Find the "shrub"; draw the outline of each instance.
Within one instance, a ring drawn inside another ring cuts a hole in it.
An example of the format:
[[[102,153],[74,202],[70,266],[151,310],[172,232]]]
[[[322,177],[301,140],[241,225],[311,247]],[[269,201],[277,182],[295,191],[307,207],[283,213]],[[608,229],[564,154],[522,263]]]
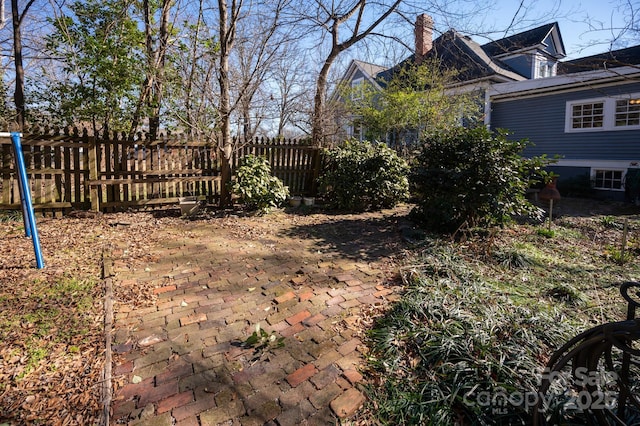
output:
[[[413,169],[412,180],[419,202],[413,213],[414,219],[434,230],[451,232],[465,227],[469,228],[504,224],[516,215],[540,216],[541,211],[526,200],[525,194],[535,174],[544,175],[542,168],[547,162],[545,157],[523,158],[521,152],[527,144],[526,140],[508,141],[506,132],[500,131],[493,133],[484,127],[471,128],[458,128],[428,137],[423,143]]]
[[[408,198],[409,194],[408,174],[409,170],[408,164],[398,156],[396,152],[382,143],[361,142],[354,140],[349,140],[342,146],[327,151],[328,165],[321,177],[320,182],[325,188],[325,195],[328,200],[328,204],[335,208],[356,211],[374,210],[391,207]]]
[[[247,155],[241,160],[241,164],[235,172],[235,176],[230,185],[230,190],[233,194],[238,195],[248,210],[258,210],[265,212],[282,204],[286,200],[289,195],[288,188],[284,186],[281,180],[271,174],[271,169],[268,162],[265,158],[252,155]]]

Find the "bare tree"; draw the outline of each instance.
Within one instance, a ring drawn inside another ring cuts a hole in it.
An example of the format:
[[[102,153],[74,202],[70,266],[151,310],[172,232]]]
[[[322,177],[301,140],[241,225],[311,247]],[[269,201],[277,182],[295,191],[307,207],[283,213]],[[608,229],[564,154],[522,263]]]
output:
[[[28,12],[35,0],[29,0],[25,5],[21,12],[19,9],[18,0],[11,0],[13,32],[13,49],[15,69],[15,83],[14,100],[16,111],[15,122],[21,131],[24,127],[25,123],[25,97],[24,82],[25,78],[24,74],[23,53],[21,27]]]
[[[230,181],[231,177],[230,161],[234,146],[231,134],[231,121],[232,115],[243,104],[250,104],[244,101],[253,97],[257,91],[255,84],[259,86],[259,82],[263,81],[267,66],[279,45],[275,38],[281,25],[281,13],[290,0],[247,2],[243,0],[218,0],[218,7],[219,17],[218,22],[220,50],[219,57],[218,82],[219,92],[218,119],[218,127],[220,134],[219,146],[222,152],[221,171],[222,186],[221,195],[221,206],[230,204],[230,195],[227,190],[226,183]],[[249,16],[260,16],[264,24],[262,33],[253,52],[253,58],[243,73],[244,77],[237,88],[232,86],[232,76],[230,62],[235,49],[243,36],[242,30],[248,28],[242,25]],[[237,96],[232,99],[233,92]]]
[[[594,16],[587,14],[586,19],[589,28],[586,34],[592,36],[593,40],[585,47],[595,44],[605,45],[610,50],[621,48],[640,42],[640,6],[637,1],[629,0],[618,0],[611,10],[609,16]]]
[[[212,142],[216,139],[215,125],[217,121],[218,90],[216,78],[216,70],[218,66],[219,45],[216,39],[216,32],[205,19],[206,0],[199,0],[196,8],[191,11],[193,15],[185,17],[185,24],[178,33],[177,41],[169,47],[170,53],[168,57],[174,74],[166,83],[167,94],[163,103],[163,107],[166,112],[168,124],[178,129],[183,129],[190,137]]]
[[[364,39],[368,36],[388,17],[398,8],[402,0],[383,1],[365,0],[343,0],[337,1],[315,0],[311,2],[305,1],[301,3],[299,14],[305,21],[323,32],[323,37],[328,37],[330,41],[330,47],[317,76],[314,100],[314,108],[312,122],[312,136],[314,144],[319,145],[324,144],[323,123],[325,116],[325,110],[329,73],[332,66],[340,54]]]
[[[277,109],[277,133],[278,137],[284,136],[286,126],[299,126],[301,119],[300,115],[304,113],[307,108],[304,102],[312,100],[308,97],[310,84],[308,76],[311,72],[306,65],[309,61],[308,57],[300,52],[300,50],[290,47],[287,51],[275,65],[272,77],[277,92],[274,98],[274,102]],[[302,129],[301,130],[308,131],[308,129]]]
[[[149,0],[142,0],[142,14],[144,24],[146,61],[146,75],[136,108],[133,116],[130,133],[131,137],[138,130],[142,114],[143,107],[147,107],[150,140],[156,140],[160,124],[160,110],[165,88],[165,76],[166,60],[169,37],[169,25],[171,8],[175,1],[169,0],[162,0],[156,5],[150,5]],[[154,26],[154,17],[157,8],[159,15],[157,30]]]
[[[256,105],[257,95],[264,92],[263,88],[267,79],[273,72],[274,63],[281,57],[285,46],[289,43],[291,36],[291,31],[281,23],[282,9],[287,6],[288,1],[283,1],[274,4],[272,9],[266,10],[259,8],[252,15],[248,16],[239,23],[240,34],[233,57],[232,79],[234,83],[232,88],[239,115],[241,132],[245,139],[252,139],[262,122],[264,106]]]

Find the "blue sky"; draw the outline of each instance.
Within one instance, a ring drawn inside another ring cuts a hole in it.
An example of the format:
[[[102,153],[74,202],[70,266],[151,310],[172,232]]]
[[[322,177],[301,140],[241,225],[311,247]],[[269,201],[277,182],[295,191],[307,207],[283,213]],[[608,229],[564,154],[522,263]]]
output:
[[[567,55],[566,59],[573,59],[640,44],[640,31],[632,35],[629,31],[612,46],[612,41],[620,35],[620,29],[625,27],[630,12],[624,8],[624,4],[633,4],[640,14],[640,0],[522,0],[522,8],[520,8],[521,0],[438,0],[445,6],[439,12],[429,6],[423,11],[434,16],[436,30],[434,37],[449,29],[454,28],[464,34],[468,35],[481,44],[549,23],[558,22]],[[365,48],[360,44],[341,57],[343,69],[347,66],[349,60],[353,58],[387,66],[397,63],[411,53],[407,49],[397,46],[396,50],[386,50],[392,43],[384,42],[384,48]],[[395,34],[406,42],[408,48],[412,48],[413,38],[413,25],[405,22],[401,25],[393,20],[379,30],[385,34]]]
[[[625,27],[625,21],[629,19],[629,11],[619,6],[628,0],[594,0],[572,1],[544,0],[530,1],[525,0],[526,5],[531,9],[527,11],[527,18],[540,24],[557,21],[559,25],[568,58],[575,58],[604,52],[610,49],[611,41],[620,35],[620,28]],[[507,28],[520,3],[518,0],[495,0],[495,12],[484,18],[484,22],[490,27],[501,28]],[[638,34],[632,37],[627,33],[623,39],[615,43],[614,49],[640,44],[640,38]],[[640,9],[640,2],[636,0],[629,0],[631,4],[635,3],[635,7]],[[528,20],[520,23],[520,27],[526,27]],[[495,38],[501,38],[499,33]]]

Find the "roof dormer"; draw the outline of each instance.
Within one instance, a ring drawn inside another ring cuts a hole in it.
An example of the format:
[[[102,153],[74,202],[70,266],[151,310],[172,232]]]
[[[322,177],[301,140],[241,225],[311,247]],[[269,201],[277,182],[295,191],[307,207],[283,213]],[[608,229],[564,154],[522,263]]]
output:
[[[482,48],[491,57],[500,61],[521,75],[529,79],[548,77],[556,75],[557,65],[558,60],[566,56],[563,42],[557,23],[552,23],[486,44]]]

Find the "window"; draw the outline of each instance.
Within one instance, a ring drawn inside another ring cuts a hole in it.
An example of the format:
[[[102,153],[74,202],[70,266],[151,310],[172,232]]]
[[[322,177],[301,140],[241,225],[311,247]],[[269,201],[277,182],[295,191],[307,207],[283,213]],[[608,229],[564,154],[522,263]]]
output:
[[[600,128],[603,127],[604,119],[604,102],[595,102],[597,103],[576,104],[572,105],[572,129]]]
[[[364,133],[362,124],[358,121],[354,121],[352,125],[351,127],[350,125],[350,134],[349,136],[357,140],[362,141],[364,136]]]
[[[625,96],[591,99],[587,99],[567,102],[566,109],[565,132],[587,132],[602,131],[633,130],[640,129],[640,93],[636,93]]]
[[[555,75],[555,64],[554,62],[544,61],[540,61],[538,64],[538,78],[550,77]]]
[[[615,190],[623,190],[623,171],[619,170],[594,170],[594,189]]]
[[[615,127],[626,126],[635,126],[640,125],[640,99],[623,99],[616,101],[615,122]]]
[[[359,100],[363,98],[363,93],[364,85],[363,87],[364,82],[364,78],[358,78],[351,81],[351,89],[352,87],[351,95],[351,99],[352,101]]]

